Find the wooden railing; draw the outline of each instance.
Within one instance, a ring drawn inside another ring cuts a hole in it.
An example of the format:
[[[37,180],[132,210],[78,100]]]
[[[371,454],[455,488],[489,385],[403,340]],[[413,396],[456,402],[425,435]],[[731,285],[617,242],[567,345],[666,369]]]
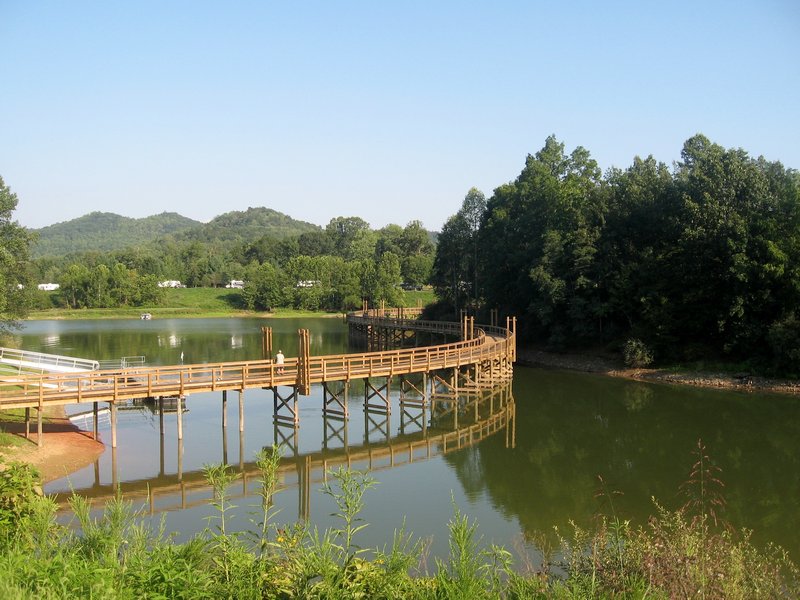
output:
[[[0,409],[5,409],[88,402],[117,402],[136,398],[182,396],[193,393],[295,385],[299,383],[298,358],[287,358],[282,370],[270,360],[248,361],[92,371],[77,373],[49,373],[0,379]],[[505,327],[482,327],[476,330],[474,339],[439,345],[374,352],[309,357],[307,369],[308,384],[373,377],[385,377],[466,366],[500,357],[513,358],[515,347],[515,333]],[[358,314],[347,318],[368,321],[376,326],[398,327],[456,334],[461,331],[459,324]]]

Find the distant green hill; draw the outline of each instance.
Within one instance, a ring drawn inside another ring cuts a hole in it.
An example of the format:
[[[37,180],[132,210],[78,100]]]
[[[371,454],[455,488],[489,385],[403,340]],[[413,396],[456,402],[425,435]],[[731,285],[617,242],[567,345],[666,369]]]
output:
[[[32,246],[32,256],[36,258],[46,256],[62,256],[66,254],[88,251],[112,251],[132,246],[148,244],[163,236],[171,235],[203,224],[178,214],[165,212],[158,215],[137,219],[104,212],[92,212],[79,218],[45,227],[34,231],[38,233],[38,241]]]
[[[94,212],[73,220],[34,230],[38,235],[38,240],[32,248],[32,258],[59,256],[88,251],[106,252],[150,244],[167,237],[180,241],[196,241],[227,246],[243,242],[255,241],[265,236],[280,238],[321,230],[318,226],[292,218],[269,208],[260,207],[222,214],[206,224],[182,216],[176,213],[164,213],[140,219],[126,217],[111,213]]]
[[[245,211],[233,211],[217,216],[208,223],[181,232],[175,235],[175,239],[227,245],[255,241],[264,237],[280,239],[309,232],[322,231],[319,226],[302,221],[296,220],[284,214],[269,208],[261,207],[249,208]]]

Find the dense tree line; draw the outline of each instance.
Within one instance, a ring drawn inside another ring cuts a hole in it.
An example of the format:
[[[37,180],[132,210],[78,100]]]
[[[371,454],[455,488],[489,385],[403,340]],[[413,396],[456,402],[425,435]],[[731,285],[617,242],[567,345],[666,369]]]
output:
[[[159,303],[164,294],[164,289],[158,286],[158,279],[153,275],[141,275],[134,269],[130,269],[121,263],[116,263],[110,268],[103,263],[90,268],[82,264],[72,264],[60,279],[60,297],[65,305],[70,308],[102,308],[124,306],[151,306]]]
[[[651,158],[636,158],[628,169],[610,169],[604,176],[588,152],[580,146],[568,155],[563,145],[551,136],[540,151],[528,157],[517,180],[500,186],[483,205],[479,191],[471,190],[458,213],[449,219],[440,235],[433,275],[436,290],[454,309],[495,307],[519,317],[523,337],[557,348],[603,344],[619,349],[628,340],[638,340],[661,360],[750,359],[786,372],[800,373],[800,174],[775,162],[752,158],[741,149],[725,149],[699,134],[685,142],[681,160],[671,169]]]
[[[325,228],[282,237],[270,229],[253,241],[219,243],[170,237],[153,244],[140,245],[110,252],[84,252],[59,258],[43,257],[33,262],[36,281],[61,284],[57,300],[63,305],[74,308],[149,305],[159,300],[157,281],[176,280],[189,287],[223,287],[232,280],[244,280],[243,301],[248,308],[259,311],[280,306],[311,310],[339,310],[360,307],[365,299],[373,305],[383,302],[393,306],[400,302],[402,283],[417,287],[428,282],[435,250],[429,235],[418,220],[403,227],[390,225],[376,231],[359,217],[336,217]],[[233,213],[241,219],[256,212],[252,209],[245,213]]]
[[[20,319],[26,316],[32,297],[29,257],[29,248],[33,238],[29,232],[13,220],[13,213],[18,203],[17,197],[0,176],[0,333],[4,332]]]

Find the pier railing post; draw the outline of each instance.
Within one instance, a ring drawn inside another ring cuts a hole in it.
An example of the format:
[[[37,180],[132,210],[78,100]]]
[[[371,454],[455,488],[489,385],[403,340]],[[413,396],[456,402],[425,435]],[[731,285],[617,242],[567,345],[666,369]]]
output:
[[[271,359],[273,355],[273,342],[272,327],[261,326],[262,336],[262,353],[264,359]]]
[[[310,337],[308,329],[298,329],[299,342],[298,347],[297,384],[297,390],[300,395],[310,395]]]

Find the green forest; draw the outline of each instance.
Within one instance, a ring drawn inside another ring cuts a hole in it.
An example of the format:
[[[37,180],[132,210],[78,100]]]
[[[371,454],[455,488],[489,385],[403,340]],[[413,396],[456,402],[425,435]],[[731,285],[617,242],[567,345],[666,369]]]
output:
[[[233,280],[243,280],[242,306],[253,311],[285,307],[306,310],[348,310],[368,304],[400,305],[404,289],[432,284],[439,300],[430,315],[455,319],[463,309],[484,319],[489,308],[518,318],[521,341],[556,350],[593,348],[622,353],[631,366],[716,360],[767,373],[798,376],[800,364],[800,173],[760,157],[752,158],[743,149],[726,149],[699,134],[684,142],[680,161],[671,166],[638,156],[627,169],[611,168],[604,174],[586,149],[579,147],[570,152],[552,135],[535,155],[528,155],[519,177],[496,188],[488,199],[479,189],[469,189],[459,210],[446,221],[439,235],[426,231],[418,220],[374,230],[360,217],[336,217],[322,228],[263,207],[227,213],[205,225],[171,213],[136,220],[101,212],[32,232],[12,221],[17,198],[0,179],[0,219],[2,227],[3,322],[13,321],[32,308],[93,308],[157,305],[165,293],[156,283],[174,279],[189,287],[224,287]],[[61,289],[55,295],[35,291],[36,283],[57,282]]]
[[[434,257],[432,235],[416,220],[403,227],[393,224],[376,231],[360,217],[336,217],[325,228],[295,220],[269,208],[252,208],[223,214],[204,225],[170,213],[138,220],[107,213],[96,213],[34,232],[29,281],[33,283],[57,283],[60,287],[56,294],[32,293],[32,307],[42,309],[56,306],[77,309],[159,305],[166,291],[157,285],[163,281],[176,281],[187,287],[228,287],[233,280],[242,282],[241,303],[247,309],[261,311],[281,307],[309,310],[341,311],[361,307],[361,303],[399,305],[404,288],[421,288],[429,279]],[[97,248],[86,250],[87,240],[97,240]]]
[[[477,189],[469,190],[459,211],[448,220],[440,233],[432,280],[446,311],[495,307],[519,318],[522,339],[554,349],[600,347],[624,352],[630,365],[719,359],[751,368],[797,376],[800,372],[800,173],[760,157],[753,159],[742,149],[725,149],[699,134],[684,142],[680,161],[671,168],[651,157],[635,159],[628,169],[613,168],[603,174],[586,149],[579,147],[567,155],[564,145],[551,136],[540,151],[526,158],[525,166],[515,181],[499,186],[488,199]]]

